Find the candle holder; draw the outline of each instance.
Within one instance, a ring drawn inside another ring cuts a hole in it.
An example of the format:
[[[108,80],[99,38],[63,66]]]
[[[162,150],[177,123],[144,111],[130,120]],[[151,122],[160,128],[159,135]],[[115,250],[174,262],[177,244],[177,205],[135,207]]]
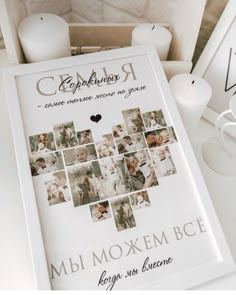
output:
[[[236,141],[235,132],[232,134],[230,134],[226,131],[231,127],[235,127],[234,129],[236,130],[236,95],[231,97],[229,106],[229,110],[225,111],[219,115],[217,119],[215,124],[216,132],[216,137],[208,139],[203,145],[202,150],[203,157],[208,166],[212,169],[219,174],[230,177],[236,177]],[[226,115],[231,115],[235,121],[231,122],[228,121],[221,126],[222,121]]]

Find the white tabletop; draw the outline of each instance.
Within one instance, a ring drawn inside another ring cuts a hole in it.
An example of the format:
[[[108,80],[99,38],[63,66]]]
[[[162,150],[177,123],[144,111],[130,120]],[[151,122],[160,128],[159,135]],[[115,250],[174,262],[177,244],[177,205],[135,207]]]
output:
[[[0,127],[1,131],[0,158],[0,201],[0,231],[1,235],[0,258],[0,289],[35,289],[32,263],[31,261],[29,244],[27,234],[27,229],[25,220],[18,176],[13,144],[7,107],[3,91],[2,77],[0,75]],[[235,228],[236,222],[236,185],[235,178],[229,178],[218,175],[207,166],[202,157],[201,150],[202,143],[207,139],[215,135],[213,125],[202,119],[192,136],[191,141],[200,167],[204,177],[214,205],[233,256],[236,262],[236,232]],[[195,288],[200,290],[236,290],[236,273],[227,276],[202,285]],[[0,66],[7,65],[7,59],[5,50],[0,50]]]

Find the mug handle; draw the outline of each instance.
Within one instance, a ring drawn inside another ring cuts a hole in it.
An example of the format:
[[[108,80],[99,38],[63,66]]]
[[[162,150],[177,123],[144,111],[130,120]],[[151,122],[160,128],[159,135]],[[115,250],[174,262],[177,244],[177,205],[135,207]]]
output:
[[[226,128],[227,128],[231,126],[236,126],[236,122],[229,122],[225,124],[224,124],[220,130],[220,138],[223,144],[225,149],[231,154],[236,155],[236,151],[233,151],[230,147],[225,137],[226,131],[225,133]]]
[[[220,122],[222,118],[228,114],[232,114],[232,111],[231,110],[227,110],[225,111],[219,115],[215,123],[216,132],[219,139],[221,139],[221,134],[220,130],[221,130]]]

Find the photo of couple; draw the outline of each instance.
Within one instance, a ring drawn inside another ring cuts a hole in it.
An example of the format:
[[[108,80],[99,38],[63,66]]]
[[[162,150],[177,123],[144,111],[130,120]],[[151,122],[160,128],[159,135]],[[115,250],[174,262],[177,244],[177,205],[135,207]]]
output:
[[[30,158],[30,167],[32,176],[36,176],[48,173],[53,172],[64,169],[64,167],[61,153],[59,152],[54,152],[50,153],[47,153],[41,156],[35,156]]]
[[[60,171],[50,175],[49,180],[45,183],[47,195],[47,199],[49,206],[67,202],[71,200],[69,189],[66,176],[65,171]]]
[[[139,108],[134,108],[136,109],[133,109],[122,111],[122,113],[128,134],[139,133],[145,131],[145,129],[141,113]]]
[[[147,112],[142,114],[146,130],[148,131],[160,128],[167,126],[162,110],[157,110],[159,111],[155,111]]]
[[[49,133],[44,133],[32,136],[29,137],[30,146],[31,154],[33,155],[38,154],[42,154],[50,152],[56,150],[53,133],[51,132]]]
[[[79,143],[79,145],[83,145],[88,144],[93,142],[93,139],[91,130],[88,129],[88,130],[81,131],[77,132],[77,136]]]
[[[109,219],[112,217],[111,214],[109,203],[108,201],[102,201],[104,202],[95,203],[97,204],[90,205],[90,210],[93,222],[96,222]]]
[[[126,162],[130,179],[133,190],[134,191],[145,189],[153,186],[157,186],[158,182],[149,156],[148,151],[147,149],[139,151],[132,153],[126,154],[124,155]]]
[[[115,139],[119,155],[124,153],[137,151],[142,149],[146,148],[146,143],[144,138],[143,133],[136,133],[138,134],[133,134],[122,137],[124,138]]]
[[[169,127],[165,128],[162,128],[154,131],[146,132],[145,131],[145,135],[148,147],[151,148],[158,147],[164,145],[171,144],[177,142],[177,140],[173,127]]]
[[[131,202],[132,208],[135,210],[150,207],[151,205],[148,194],[149,193],[145,190],[146,191],[142,191],[129,195],[129,197]]]
[[[166,146],[164,147],[151,149],[150,152],[151,157],[153,162],[154,167],[157,177],[163,177],[175,174],[176,173],[177,173],[171,154],[168,146]]]
[[[97,159],[97,156],[94,144],[89,144],[89,145],[78,147],[71,149],[67,149],[63,151],[64,158],[66,166],[69,166],[81,163],[83,163]]]
[[[75,166],[68,169],[68,174],[71,191],[73,200],[74,206],[75,207],[88,204],[99,200],[99,192],[97,188],[96,181],[96,174],[95,176],[96,170],[100,168],[98,167],[97,169],[96,165],[96,162],[82,164],[81,165]]]
[[[78,144],[78,139],[77,139],[73,121],[68,123],[60,124],[54,127],[53,129],[56,142],[57,149],[62,149],[77,146]]]
[[[132,228],[136,227],[136,224],[132,208],[128,196],[126,196],[118,199],[112,200],[111,201],[111,205],[115,221],[116,227],[118,231],[123,231],[123,230]]]
[[[118,124],[114,126],[113,125],[112,132],[114,138],[118,138],[122,139],[124,136],[128,135],[128,133],[124,125],[125,124]]]

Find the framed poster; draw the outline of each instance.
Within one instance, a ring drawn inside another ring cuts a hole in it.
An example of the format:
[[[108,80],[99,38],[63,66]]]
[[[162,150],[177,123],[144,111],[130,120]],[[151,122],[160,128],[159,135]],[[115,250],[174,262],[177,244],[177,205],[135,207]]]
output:
[[[236,69],[235,65],[236,45],[235,32],[236,34],[236,2],[233,0],[229,0],[227,5],[209,40],[200,57],[192,73],[202,77],[207,81],[208,81],[213,91],[213,96],[209,103],[206,111],[204,117],[214,124],[218,116],[225,111],[229,109],[230,98],[236,93]],[[227,120],[233,120],[232,116],[228,115]]]
[[[6,90],[18,165],[36,279],[38,289],[176,289],[188,288],[234,271],[235,266],[188,139],[182,124],[160,62],[154,49],[147,47],[135,47],[68,58],[35,64],[22,65],[5,69]]]

